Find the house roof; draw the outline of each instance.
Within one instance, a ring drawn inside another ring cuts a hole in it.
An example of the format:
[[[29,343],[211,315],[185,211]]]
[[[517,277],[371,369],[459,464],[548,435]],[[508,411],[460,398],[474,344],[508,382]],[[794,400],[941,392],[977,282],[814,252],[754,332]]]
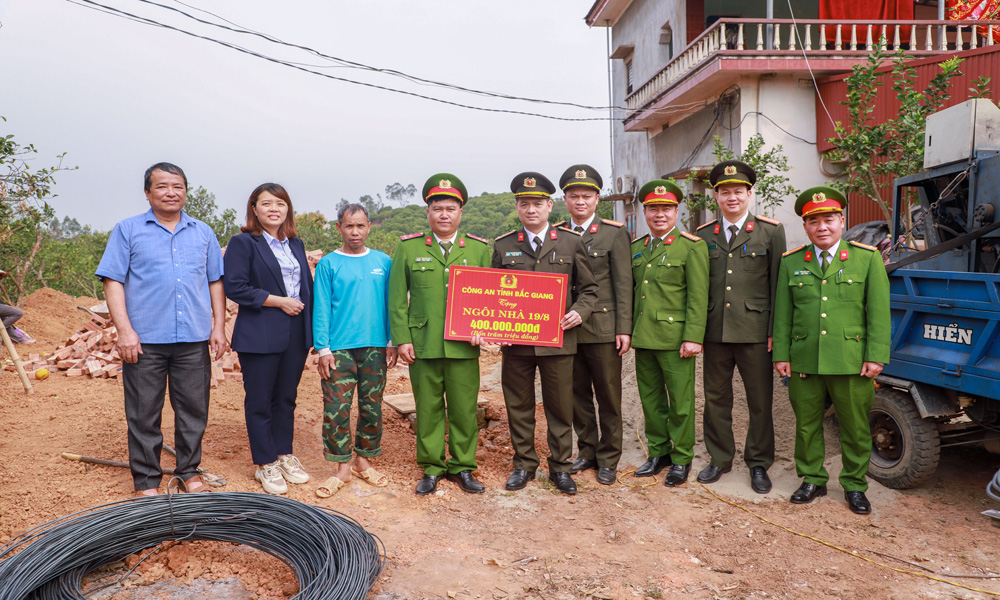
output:
[[[588,26],[595,27],[614,26],[618,20],[632,2],[632,0],[596,0],[584,18]]]

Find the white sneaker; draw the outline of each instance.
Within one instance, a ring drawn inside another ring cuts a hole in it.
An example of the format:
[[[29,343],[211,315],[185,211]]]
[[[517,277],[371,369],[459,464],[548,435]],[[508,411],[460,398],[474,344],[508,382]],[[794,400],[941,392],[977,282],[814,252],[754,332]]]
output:
[[[254,478],[262,484],[264,491],[270,494],[277,495],[285,494],[287,491],[287,486],[285,481],[278,466],[278,462],[256,467]]]
[[[310,478],[309,474],[305,472],[299,460],[293,454],[279,456],[277,463],[277,467],[286,481],[295,484],[302,484],[308,482]]]

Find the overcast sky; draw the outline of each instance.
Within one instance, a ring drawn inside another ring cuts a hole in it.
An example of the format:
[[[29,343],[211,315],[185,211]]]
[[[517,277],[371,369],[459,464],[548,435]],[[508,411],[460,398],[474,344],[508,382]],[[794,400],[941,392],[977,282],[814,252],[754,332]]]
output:
[[[332,218],[336,202],[382,191],[391,182],[420,186],[433,172],[450,171],[462,178],[472,194],[508,191],[510,179],[522,170],[539,170],[555,181],[566,167],[577,162],[590,163],[611,180],[608,121],[566,122],[520,115],[476,111],[329,79],[283,66],[171,30],[153,27],[86,8],[79,0],[0,0],[0,84],[2,88],[0,135],[14,134],[17,142],[35,144],[39,151],[35,166],[49,166],[64,151],[66,164],[80,169],[58,175],[53,205],[59,217],[70,216],[101,230],[148,207],[142,192],[142,172],[153,162],[170,161],[185,169],[191,186],[202,185],[215,194],[220,207],[236,207],[242,221],[248,193],[259,183],[272,180],[287,186],[297,212],[319,210]],[[200,8],[239,25],[331,56],[477,90],[594,106],[607,106],[606,29],[589,29],[582,20],[593,0],[504,0],[365,1],[155,0],[208,21],[223,22]],[[343,66],[316,55],[199,23],[183,15],[140,0],[92,0],[102,4],[328,74],[471,105],[577,118],[607,117],[607,112],[484,97]]]

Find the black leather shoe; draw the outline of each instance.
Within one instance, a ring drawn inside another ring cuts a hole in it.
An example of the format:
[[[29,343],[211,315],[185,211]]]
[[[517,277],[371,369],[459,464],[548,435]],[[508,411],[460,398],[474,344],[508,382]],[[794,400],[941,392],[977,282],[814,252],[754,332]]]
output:
[[[671,460],[669,456],[664,456],[660,457],[651,457],[641,466],[635,471],[634,475],[637,477],[650,477],[659,474],[663,469],[671,466]]]
[[[665,486],[670,487],[674,487],[686,483],[690,472],[691,465],[678,465],[672,465],[666,477]]]
[[[417,495],[428,495],[435,492],[437,488],[437,485],[442,476],[425,474],[418,483],[415,490]]]
[[[451,481],[455,482],[464,491],[468,493],[482,493],[485,491],[485,487],[473,477],[471,470],[466,470],[455,474],[449,474],[445,477]]]
[[[578,458],[572,463],[570,472],[574,474],[590,469],[598,469],[596,462],[592,460],[582,458]]]
[[[751,488],[757,493],[762,494],[766,494],[770,492],[772,488],[772,484],[765,468],[757,466],[759,467],[751,467],[750,472],[750,476]]]
[[[513,491],[522,489],[526,486],[528,481],[535,479],[535,472],[517,469],[515,469],[510,476],[505,486],[505,489]]]
[[[606,485],[613,485],[617,478],[615,469],[607,467],[601,467],[597,469],[596,479],[600,483]]]
[[[573,495],[577,494],[577,487],[570,474],[566,472],[555,472],[550,474],[549,479],[556,487],[560,491],[566,494]]]
[[[858,491],[845,491],[845,497],[851,511],[857,514],[866,515],[871,513],[871,505],[864,492]]]
[[[720,467],[710,464],[700,471],[697,477],[698,482],[707,484],[716,482],[720,479],[722,475],[731,471],[733,467]]]
[[[819,486],[811,483],[803,482],[790,498],[790,502],[796,504],[806,504],[812,502],[815,498],[827,495],[827,490],[826,486]]]

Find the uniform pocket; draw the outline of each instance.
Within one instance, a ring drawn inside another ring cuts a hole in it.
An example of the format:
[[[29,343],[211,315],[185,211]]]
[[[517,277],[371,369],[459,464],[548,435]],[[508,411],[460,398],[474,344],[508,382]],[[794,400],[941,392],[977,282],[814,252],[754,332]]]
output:
[[[841,300],[859,300],[863,299],[864,294],[866,273],[861,273],[839,272],[836,278],[837,297]]]
[[[762,245],[746,245],[742,250],[741,269],[745,272],[750,272],[759,273],[767,270],[769,263],[767,256],[767,247]]]
[[[685,313],[681,311],[659,310],[656,313],[656,317],[658,321],[670,323],[683,323],[685,320]]]
[[[674,284],[680,285],[684,283],[684,259],[673,259],[667,258],[658,264],[654,265],[656,280],[661,283]]]
[[[421,262],[412,264],[410,281],[412,286],[416,288],[424,288],[433,286],[436,282],[438,276],[437,269],[437,264],[433,262]]]

